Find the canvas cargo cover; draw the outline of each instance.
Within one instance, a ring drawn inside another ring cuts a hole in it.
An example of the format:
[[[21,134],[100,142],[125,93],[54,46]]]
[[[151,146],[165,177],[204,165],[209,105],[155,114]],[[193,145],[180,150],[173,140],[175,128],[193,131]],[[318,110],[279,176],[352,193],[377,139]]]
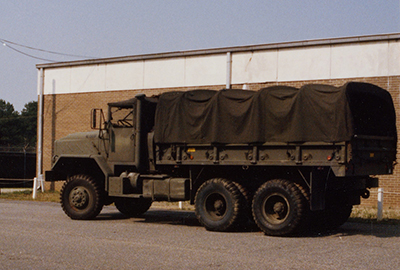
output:
[[[169,92],[161,95],[158,102],[155,123],[155,143],[254,143],[277,142],[337,142],[350,140],[357,131],[365,135],[396,136],[395,115],[392,100],[388,92],[374,85],[363,83],[348,83],[340,87],[311,84],[298,88],[283,86],[275,86],[262,89],[258,91],[240,90],[196,90],[185,92]],[[363,98],[366,94],[370,98]]]

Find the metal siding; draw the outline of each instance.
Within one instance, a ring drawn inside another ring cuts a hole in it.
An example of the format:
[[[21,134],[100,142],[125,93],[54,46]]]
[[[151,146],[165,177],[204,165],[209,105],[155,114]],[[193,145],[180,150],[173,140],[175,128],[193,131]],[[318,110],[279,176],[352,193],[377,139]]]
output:
[[[286,49],[279,50],[278,55],[278,60],[277,81],[296,81],[305,80],[326,79],[330,77],[330,46],[324,46],[322,47],[317,47]]]
[[[371,38],[371,41],[358,43],[359,39],[354,39],[353,43],[342,43],[328,42],[312,46],[307,43],[302,47],[298,46],[274,48],[266,49],[260,45],[261,50],[249,51],[232,50],[232,84],[290,81],[296,81],[383,76],[394,76],[400,74],[400,44],[396,39],[386,40],[375,40]],[[109,62],[82,65],[58,67],[49,65],[45,70],[44,94],[85,93],[83,92],[164,88],[171,87],[206,87],[210,85],[225,85],[226,79],[227,55],[222,50],[214,54],[206,54],[207,51],[193,55],[183,52],[174,57],[156,58],[156,55],[147,59],[135,58],[131,61]]]
[[[249,52],[241,53],[237,53],[233,54],[232,59],[232,84],[249,83],[255,83],[269,81],[275,81],[277,78],[277,50],[269,50],[271,51]]]
[[[80,93],[98,91],[102,91],[106,90],[105,84],[106,72],[106,64],[101,64],[103,65],[97,64],[99,65],[84,66],[80,66],[71,68],[71,93]]]
[[[133,62],[111,63],[106,65],[106,91],[115,90],[138,89],[143,89],[144,85],[144,61],[137,61]]]
[[[54,94],[71,93],[71,68],[66,68],[44,69],[45,74],[44,79],[44,88],[43,93],[46,94]]]
[[[331,78],[362,77],[382,76],[386,76],[389,74],[388,65],[389,49],[388,42],[370,43],[358,43],[343,45],[338,45],[332,46],[331,69]]]
[[[184,58],[172,58],[170,59],[146,60],[144,63],[144,88],[156,88],[175,87],[179,87],[184,85],[184,71],[185,63]]]
[[[389,76],[392,76],[400,74],[400,42],[396,40],[397,41],[389,41],[388,56]]]
[[[189,57],[186,58],[185,78],[185,82],[183,86],[200,86],[226,84],[226,69],[227,59],[226,54],[218,54],[216,55]]]

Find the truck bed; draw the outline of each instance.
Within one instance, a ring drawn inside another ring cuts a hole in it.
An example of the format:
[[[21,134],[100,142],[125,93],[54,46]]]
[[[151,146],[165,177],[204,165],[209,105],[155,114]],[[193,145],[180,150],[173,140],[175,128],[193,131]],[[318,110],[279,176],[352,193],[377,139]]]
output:
[[[250,144],[156,144],[155,157],[154,155],[156,165],[204,165],[212,166],[215,165],[238,166],[329,166],[337,176],[376,175],[391,174],[396,153],[395,148],[391,147],[394,139],[383,137],[364,137],[362,138],[355,138],[351,141],[347,142],[331,143],[318,142],[296,143],[276,143]]]

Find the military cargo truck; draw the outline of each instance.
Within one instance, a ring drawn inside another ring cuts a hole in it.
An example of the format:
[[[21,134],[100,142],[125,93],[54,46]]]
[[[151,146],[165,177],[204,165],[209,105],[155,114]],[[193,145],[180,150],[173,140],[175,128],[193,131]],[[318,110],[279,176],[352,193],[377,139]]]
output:
[[[106,118],[102,109],[92,109],[91,124],[94,131],[72,134],[56,141],[52,169],[45,174],[46,181],[66,180],[61,190],[61,205],[65,213],[72,219],[94,219],[105,205],[114,203],[118,210],[128,216],[138,216],[146,212],[154,201],[189,201],[195,205],[195,213],[199,221],[207,230],[218,231],[235,230],[253,220],[265,234],[275,236],[288,235],[312,228],[323,230],[336,228],[347,220],[354,205],[360,204],[360,198],[369,198],[369,188],[378,187],[378,175],[392,174],[396,158],[397,133],[395,111],[390,93],[372,84],[351,82],[339,87],[324,85],[305,85],[299,89],[286,86],[274,86],[255,91],[226,89],[218,91],[206,90],[196,90],[185,92],[168,92],[156,97],[147,97],[141,94],[129,100],[109,103]]]

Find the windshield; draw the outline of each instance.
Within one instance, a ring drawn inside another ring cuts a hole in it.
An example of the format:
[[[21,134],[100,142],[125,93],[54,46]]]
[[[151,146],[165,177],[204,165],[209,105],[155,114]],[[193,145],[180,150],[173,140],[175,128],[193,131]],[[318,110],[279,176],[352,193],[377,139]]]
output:
[[[133,112],[133,108],[110,107],[110,121],[113,127],[134,127],[135,125],[135,121]]]

